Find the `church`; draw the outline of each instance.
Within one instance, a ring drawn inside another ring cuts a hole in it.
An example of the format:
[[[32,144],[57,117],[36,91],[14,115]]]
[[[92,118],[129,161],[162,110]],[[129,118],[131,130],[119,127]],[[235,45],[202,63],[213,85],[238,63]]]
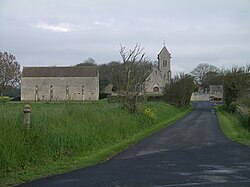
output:
[[[146,79],[144,83],[144,90],[146,94],[162,94],[164,90],[165,85],[170,83],[171,78],[171,74],[170,63],[171,55],[167,49],[166,46],[164,46],[158,55],[158,60],[157,64],[153,66],[152,71],[148,77]]]

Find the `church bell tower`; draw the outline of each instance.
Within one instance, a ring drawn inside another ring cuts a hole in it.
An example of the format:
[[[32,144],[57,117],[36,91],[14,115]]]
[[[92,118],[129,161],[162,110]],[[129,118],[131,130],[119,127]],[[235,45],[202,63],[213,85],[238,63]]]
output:
[[[158,68],[161,73],[163,78],[166,82],[170,82],[171,76],[170,63],[171,55],[167,49],[165,45],[164,46],[158,55]]]

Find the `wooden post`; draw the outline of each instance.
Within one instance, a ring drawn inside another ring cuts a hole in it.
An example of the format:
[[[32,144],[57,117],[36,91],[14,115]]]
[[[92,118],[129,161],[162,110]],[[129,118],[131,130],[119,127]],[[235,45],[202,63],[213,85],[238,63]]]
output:
[[[24,107],[23,114],[24,112],[24,128],[25,126],[28,130],[30,127],[30,123],[31,113],[31,109],[30,105],[26,104]]]

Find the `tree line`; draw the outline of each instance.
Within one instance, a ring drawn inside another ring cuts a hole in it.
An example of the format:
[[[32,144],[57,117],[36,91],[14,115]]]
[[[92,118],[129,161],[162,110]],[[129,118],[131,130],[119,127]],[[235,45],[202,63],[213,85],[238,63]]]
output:
[[[201,63],[189,73],[180,73],[174,76],[169,83],[165,87],[163,99],[168,102],[180,106],[184,106],[189,105],[191,95],[194,91],[209,92],[209,85],[224,85],[224,100],[227,107],[233,110],[233,104],[244,94],[244,90],[250,87],[250,80],[249,76],[250,66],[248,65],[240,67],[236,66],[231,69],[225,70],[221,70],[215,66],[205,63]],[[76,64],[76,66],[87,66],[98,65],[99,69],[100,91],[104,89],[107,85],[112,84],[113,86],[113,91],[126,98],[123,105],[131,112],[136,111],[137,99],[138,95],[143,91],[143,83],[151,71],[153,64],[146,56],[140,44],[136,44],[133,49],[127,49],[123,46],[120,47],[120,51],[121,61],[114,61],[104,64],[97,64],[93,58],[88,58],[80,63]],[[13,87],[18,87],[20,84],[20,65],[17,61],[15,56],[6,52],[0,52],[0,91],[3,96],[3,92],[6,88]]]

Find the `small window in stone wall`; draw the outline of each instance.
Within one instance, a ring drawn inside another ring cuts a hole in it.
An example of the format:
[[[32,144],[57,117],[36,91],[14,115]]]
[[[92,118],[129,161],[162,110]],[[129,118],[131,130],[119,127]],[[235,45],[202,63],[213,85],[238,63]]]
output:
[[[53,86],[51,84],[50,89],[50,100],[53,100]]]
[[[69,86],[67,84],[66,89],[66,99],[69,100]]]
[[[38,101],[39,97],[38,99],[38,86],[36,84],[35,89],[35,101]]]
[[[85,91],[85,87],[83,85],[82,87],[82,100],[85,100],[85,94],[84,96]]]

